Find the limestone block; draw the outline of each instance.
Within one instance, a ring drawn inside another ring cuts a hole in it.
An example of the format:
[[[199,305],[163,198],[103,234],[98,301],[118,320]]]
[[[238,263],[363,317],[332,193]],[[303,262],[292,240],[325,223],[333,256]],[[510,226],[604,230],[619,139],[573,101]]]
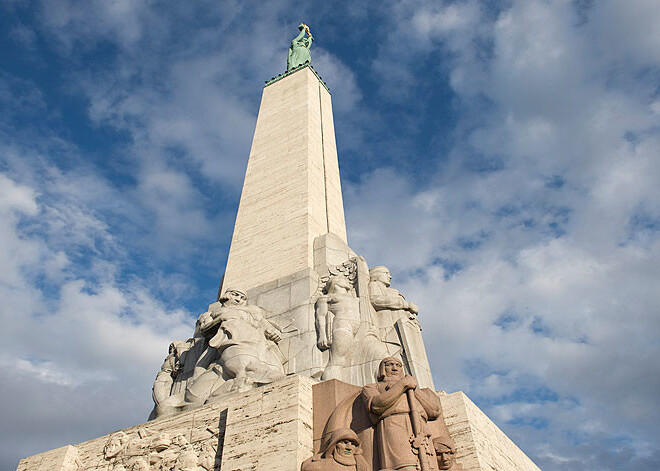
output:
[[[248,291],[248,297],[253,303],[272,314],[278,314],[286,312],[296,307],[309,303],[310,299],[318,289],[319,277],[317,273],[311,268],[306,268],[283,277],[272,280],[262,285],[253,288]]]
[[[312,379],[296,375],[232,398],[232,405],[228,412],[221,468],[224,471],[266,470],[271,471],[298,471],[302,462],[312,453],[313,445],[312,429],[313,425],[312,398]]]
[[[75,446],[67,445],[62,447],[37,455],[23,459],[19,463],[17,471],[76,471],[83,468],[80,459],[80,452]]]
[[[356,256],[355,252],[347,245],[344,239],[333,233],[329,233],[318,237],[314,240],[314,269],[322,276],[327,275],[328,271],[327,267],[341,264],[351,258]]]
[[[313,452],[312,379],[296,375],[243,393],[230,393],[218,398],[216,402],[172,416],[159,419],[115,432],[74,446],[67,446],[29,457],[20,461],[17,471],[106,471],[112,469],[144,469],[135,465],[139,461],[151,464],[149,469],[214,469],[231,470],[298,471],[302,462]],[[114,437],[121,451],[111,458],[104,450]],[[183,458],[190,454],[199,467],[191,468],[183,466]]]
[[[287,311],[290,305],[290,285],[285,285],[283,286],[277,287],[258,296],[255,304],[268,312],[275,313],[279,313]]]
[[[461,463],[465,471],[539,471],[538,467],[461,391],[451,394],[439,393],[445,422],[456,445],[457,462]]]

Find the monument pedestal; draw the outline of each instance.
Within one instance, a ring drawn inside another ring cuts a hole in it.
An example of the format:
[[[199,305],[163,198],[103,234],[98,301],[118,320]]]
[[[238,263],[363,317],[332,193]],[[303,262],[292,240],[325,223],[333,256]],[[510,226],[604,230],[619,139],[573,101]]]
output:
[[[217,398],[217,402],[172,416],[158,419],[119,431],[73,446],[67,446],[20,460],[17,471],[134,471],[153,470],[240,471],[257,470],[280,471],[299,471],[302,462],[312,454],[312,379],[303,376],[295,375],[244,393],[232,393]],[[184,453],[197,457],[194,467],[186,466]]]
[[[349,396],[357,394],[362,388],[335,380],[319,383],[305,376],[294,375],[244,393],[232,393],[217,398],[217,402],[172,416],[151,421],[72,446],[66,446],[20,460],[17,471],[35,471],[168,470],[184,470],[182,455],[192,451],[198,460],[197,471],[300,471],[301,463],[318,451],[326,422],[333,409]],[[538,467],[462,392],[447,394],[439,392],[444,421],[456,446],[456,459],[465,471],[539,471]],[[120,453],[112,458],[106,450],[113,437],[123,437]],[[364,429],[370,425],[355,418],[354,427]],[[151,467],[141,467],[143,462]]]

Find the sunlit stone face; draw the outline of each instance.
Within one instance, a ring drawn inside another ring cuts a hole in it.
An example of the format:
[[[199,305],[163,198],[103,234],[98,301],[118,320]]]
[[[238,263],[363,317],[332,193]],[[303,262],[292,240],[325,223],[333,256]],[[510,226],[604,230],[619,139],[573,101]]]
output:
[[[436,444],[435,449],[437,460],[439,470],[449,470],[453,465],[454,455],[454,451],[446,445],[442,444]]]
[[[104,448],[104,455],[106,459],[112,458],[116,456],[120,452],[122,447],[121,442],[118,438],[112,438],[108,444]]]
[[[224,294],[227,299],[225,304],[230,305],[240,305],[244,304],[247,298],[245,294],[244,294],[239,291],[233,290],[229,290]]]
[[[402,363],[397,360],[387,360],[384,364],[385,376],[389,378],[390,377],[394,378],[403,376],[403,370]]]
[[[347,439],[338,441],[336,447],[336,452],[341,455],[346,456],[353,456],[357,447],[355,443]]]

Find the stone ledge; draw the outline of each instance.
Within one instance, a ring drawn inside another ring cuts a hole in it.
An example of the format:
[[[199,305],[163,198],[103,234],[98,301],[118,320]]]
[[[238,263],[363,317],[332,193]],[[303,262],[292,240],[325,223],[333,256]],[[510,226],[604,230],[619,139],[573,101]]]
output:
[[[307,63],[301,65],[291,70],[292,71],[285,72],[274,77],[269,80],[265,81],[265,85],[264,88],[283,79],[284,78],[296,72],[305,68],[309,68],[314,74],[322,85],[324,86],[326,90],[330,93],[330,91],[327,85],[320,76],[315,70],[311,64],[307,62]]]

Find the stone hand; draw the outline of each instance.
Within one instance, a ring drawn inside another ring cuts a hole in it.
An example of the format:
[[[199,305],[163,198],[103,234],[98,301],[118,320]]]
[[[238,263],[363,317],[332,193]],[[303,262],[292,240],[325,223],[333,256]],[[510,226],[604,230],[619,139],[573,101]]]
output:
[[[282,338],[280,332],[273,328],[267,328],[264,333],[266,338],[274,342],[280,342]]]
[[[327,338],[325,336],[321,338],[320,338],[317,343],[317,348],[318,346],[319,350],[323,351],[327,350],[330,346],[330,343],[329,343]]]
[[[419,310],[418,306],[416,304],[412,302],[408,302],[407,305],[407,310],[414,314],[418,314]]]
[[[405,390],[411,389],[413,390],[417,388],[418,384],[416,380],[413,376],[407,375],[406,374],[400,381],[404,387]]]

